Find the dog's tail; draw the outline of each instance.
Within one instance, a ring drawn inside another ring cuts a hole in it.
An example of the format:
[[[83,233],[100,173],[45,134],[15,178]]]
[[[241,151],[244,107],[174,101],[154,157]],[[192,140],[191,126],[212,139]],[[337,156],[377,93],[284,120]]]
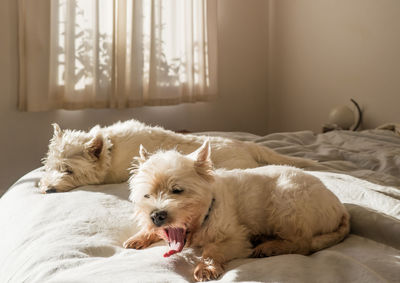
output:
[[[321,249],[329,247],[336,244],[340,242],[347,236],[350,231],[350,216],[349,214],[346,210],[342,218],[340,225],[337,230],[333,232],[315,236],[312,238],[311,245],[311,252],[315,252],[321,250]]]
[[[255,159],[261,165],[289,165],[300,168],[310,167],[315,166],[318,164],[316,161],[309,159],[297,157],[289,156],[277,153],[277,152],[265,146],[259,145],[253,142],[245,142],[248,146],[250,151]]]

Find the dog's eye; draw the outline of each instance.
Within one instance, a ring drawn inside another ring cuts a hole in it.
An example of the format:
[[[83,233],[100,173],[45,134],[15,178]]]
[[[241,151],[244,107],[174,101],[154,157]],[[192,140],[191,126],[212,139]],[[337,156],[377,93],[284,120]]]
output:
[[[184,190],[181,188],[174,188],[172,191],[173,194],[181,194]]]
[[[149,194],[145,194],[144,197],[146,198],[150,198],[150,195]]]
[[[68,175],[72,175],[73,173],[74,172],[70,169],[66,169],[65,171],[64,169],[64,173],[66,173]]]

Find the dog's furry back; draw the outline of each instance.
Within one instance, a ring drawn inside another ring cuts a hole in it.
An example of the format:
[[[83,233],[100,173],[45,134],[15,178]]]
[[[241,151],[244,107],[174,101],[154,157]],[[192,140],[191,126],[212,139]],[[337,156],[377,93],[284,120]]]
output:
[[[301,252],[307,254],[328,247],[341,241],[349,232],[349,215],[344,207],[333,193],[327,189],[319,179],[299,169],[285,166],[265,166],[257,168],[242,170],[217,170],[214,175],[215,182],[211,186],[216,194],[220,199],[224,199],[224,204],[235,208],[234,215],[237,215],[239,223],[247,227],[253,235],[262,234],[274,234],[283,239],[298,237],[309,241]],[[231,203],[227,204],[229,199]]]

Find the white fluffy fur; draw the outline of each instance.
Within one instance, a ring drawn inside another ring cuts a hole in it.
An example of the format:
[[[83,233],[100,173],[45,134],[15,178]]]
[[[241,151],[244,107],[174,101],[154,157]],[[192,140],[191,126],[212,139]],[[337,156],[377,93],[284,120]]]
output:
[[[179,134],[162,128],[149,126],[134,120],[119,122],[107,127],[96,126],[87,132],[72,130],[61,130],[57,124],[53,124],[54,134],[50,141],[48,154],[44,161],[45,171],[40,182],[40,188],[42,192],[67,191],[76,187],[89,184],[116,183],[126,181],[129,176],[129,169],[133,157],[138,156],[139,147],[141,143],[151,152],[161,149],[171,149],[175,148],[184,153],[188,153],[199,147],[207,137],[203,136]],[[305,167],[314,165],[315,161],[281,155],[270,149],[250,142],[245,142],[219,137],[209,137],[214,152],[211,157],[216,167],[232,169],[237,168],[252,168],[267,164],[286,164],[298,167]]]
[[[142,230],[124,243],[125,247],[138,249],[146,247],[160,239],[167,239],[165,229],[171,227],[180,227],[186,231],[186,246],[201,247],[203,256],[194,271],[195,279],[201,281],[215,279],[222,273],[224,264],[234,258],[269,256],[290,253],[308,254],[338,243],[350,232],[349,214],[334,194],[326,188],[320,180],[299,169],[287,166],[267,166],[244,170],[238,169],[232,170],[212,169],[209,143],[205,142],[203,146],[190,155],[183,155],[175,150],[158,152],[148,158],[143,153],[141,163],[130,178],[131,199],[135,204],[135,217]],[[165,223],[159,227],[154,224],[150,216],[153,211],[166,211],[168,216]],[[183,191],[179,193],[173,193],[176,188]]]

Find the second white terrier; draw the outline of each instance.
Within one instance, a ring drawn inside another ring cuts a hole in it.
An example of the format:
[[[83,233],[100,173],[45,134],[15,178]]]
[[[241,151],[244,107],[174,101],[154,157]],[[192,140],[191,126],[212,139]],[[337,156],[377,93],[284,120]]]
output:
[[[44,169],[43,176],[40,181],[40,190],[44,193],[48,193],[68,191],[79,186],[91,184],[118,183],[128,180],[129,176],[129,168],[133,157],[138,156],[140,143],[145,145],[147,149],[154,151],[160,149],[177,149],[184,153],[188,153],[199,147],[207,137],[195,135],[185,135],[173,132],[160,127],[152,127],[135,120],[131,120],[123,122],[119,122],[107,127],[94,126],[89,132],[73,130],[61,130],[57,124],[53,124],[54,133],[49,145],[47,156],[43,159]],[[212,159],[216,167],[227,168],[251,168],[267,164],[284,164],[299,167],[306,167],[316,165],[315,161],[301,158],[282,155],[266,147],[250,142],[246,142],[219,137],[210,137],[210,141],[213,147]]]
[[[332,192],[327,189],[319,179],[299,169],[287,166],[267,166],[244,170],[238,169],[232,170],[214,169],[210,156],[210,144],[206,141],[198,150],[188,155],[184,155],[174,150],[158,152],[150,156],[142,147],[140,151],[139,165],[134,171],[129,183],[131,191],[130,199],[134,202],[135,218],[141,228],[140,232],[128,239],[123,246],[127,248],[142,249],[163,238],[169,245],[169,250],[164,256],[170,256],[181,251],[186,246],[201,248],[202,256],[194,271],[194,278],[199,281],[217,279],[223,272],[225,263],[235,258],[271,256],[290,253],[307,254],[329,247],[343,240],[350,230],[349,215],[344,206]]]

